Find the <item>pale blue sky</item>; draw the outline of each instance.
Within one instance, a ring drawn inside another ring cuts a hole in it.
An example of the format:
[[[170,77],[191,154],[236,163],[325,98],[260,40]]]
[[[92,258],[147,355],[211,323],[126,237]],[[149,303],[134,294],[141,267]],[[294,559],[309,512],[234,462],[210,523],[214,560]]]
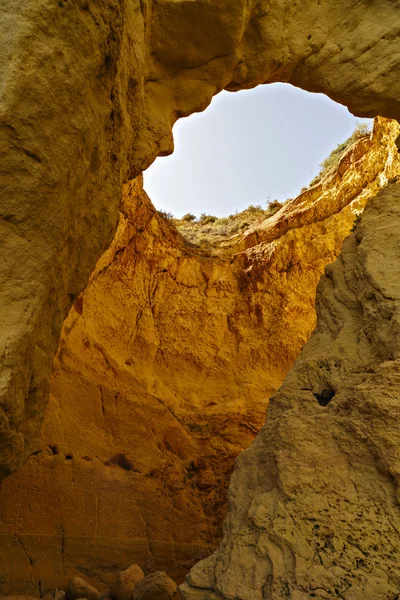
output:
[[[199,215],[204,212],[218,216],[225,216],[244,209],[251,204],[265,206],[267,200],[285,200],[296,196],[319,171],[319,165],[337,145],[349,137],[358,122],[368,122],[364,119],[356,119],[346,108],[319,94],[312,94],[285,84],[277,83],[235,93],[223,92],[216,96],[205,111],[180,120],[174,126],[175,151],[171,156],[158,158],[145,173],[145,189],[157,208],[171,212],[177,217],[189,212]]]

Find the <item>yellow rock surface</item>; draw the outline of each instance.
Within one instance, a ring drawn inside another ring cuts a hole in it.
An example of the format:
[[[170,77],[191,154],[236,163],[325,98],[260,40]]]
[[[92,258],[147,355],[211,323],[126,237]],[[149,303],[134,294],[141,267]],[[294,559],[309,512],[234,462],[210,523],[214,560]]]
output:
[[[182,590],[184,600],[260,600],[264,598],[372,600],[395,600],[400,594],[400,467],[399,458],[400,436],[400,280],[399,275],[400,185],[394,182],[369,202],[354,233],[346,239],[337,261],[328,266],[317,290],[317,327],[280,389],[270,400],[265,425],[251,446],[237,460],[229,491],[229,511],[224,528],[224,539],[216,552],[193,568]]]
[[[59,341],[62,323],[76,297],[85,287],[99,257],[109,245],[116,230],[121,193],[121,184],[140,174],[158,155],[173,151],[172,124],[179,118],[205,108],[220,89],[236,90],[274,81],[285,81],[311,91],[324,92],[360,116],[400,117],[400,85],[398,75],[400,48],[398,5],[392,0],[335,0],[283,2],[279,0],[48,0],[1,0],[0,5],[0,211],[0,477],[19,468],[37,447],[48,396],[48,385],[52,360]]]
[[[63,587],[70,576],[82,576],[95,586],[108,587],[117,572],[136,562],[146,571],[162,568],[179,581],[196,561],[213,551],[221,534],[221,523],[226,511],[226,488],[236,455],[250,444],[263,423],[269,396],[277,389],[315,326],[314,300],[317,283],[327,264],[336,258],[358,212],[362,210],[368,198],[400,173],[398,153],[394,141],[400,130],[398,123],[378,118],[372,137],[360,140],[344,156],[336,172],[294,200],[215,257],[206,256],[188,246],[171,224],[159,216],[142,189],[140,177],[125,186],[118,231],[109,250],[102,256],[84,293],[77,299],[65,323],[52,375],[51,395],[42,432],[41,447],[20,470],[4,480],[0,493],[0,564],[5,571],[0,583],[0,593],[34,594],[54,586]]]

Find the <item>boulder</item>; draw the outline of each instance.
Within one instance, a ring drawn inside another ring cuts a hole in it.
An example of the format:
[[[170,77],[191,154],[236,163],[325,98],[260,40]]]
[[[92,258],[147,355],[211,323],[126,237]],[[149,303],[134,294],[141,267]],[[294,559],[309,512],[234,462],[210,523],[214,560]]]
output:
[[[137,583],[133,591],[132,600],[170,600],[173,596],[177,589],[177,586],[173,580],[163,571],[158,571],[145,577]]]
[[[83,598],[87,600],[100,600],[100,593],[96,589],[81,578],[75,577],[70,580],[65,593],[66,600],[79,600]]]
[[[111,586],[109,595],[116,600],[131,600],[132,593],[138,581],[145,577],[141,568],[137,565],[133,564],[125,570],[119,573]]]

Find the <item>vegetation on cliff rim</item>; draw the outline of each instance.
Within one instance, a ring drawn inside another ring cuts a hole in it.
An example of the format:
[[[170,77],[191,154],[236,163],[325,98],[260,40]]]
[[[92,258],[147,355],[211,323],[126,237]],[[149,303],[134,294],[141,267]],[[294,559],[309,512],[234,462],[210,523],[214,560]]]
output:
[[[277,200],[268,201],[267,206],[264,210],[261,205],[251,205],[245,210],[226,217],[217,218],[216,216],[203,213],[199,217],[189,212],[179,219],[174,217],[172,213],[158,210],[159,215],[172,223],[190,245],[205,250],[217,247],[244,233],[250,226],[269,218],[279,211],[283,204]],[[309,186],[302,189],[302,193],[319,182],[334,169],[338,166],[340,160],[353,143],[371,134],[368,124],[359,124],[349,138],[337,146],[320,165],[321,169],[319,173],[311,182]]]
[[[159,215],[173,223],[185,240],[195,247],[207,249],[228,241],[241,234],[249,227],[255,223],[260,222],[272,216],[279,211],[283,204],[276,200],[267,203],[267,208],[263,209],[261,205],[251,205],[242,212],[237,212],[227,217],[218,218],[215,216],[204,213],[198,218],[189,212],[180,219],[174,218],[172,214],[164,211],[158,211]]]
[[[320,163],[320,172],[310,183],[308,187],[312,187],[318,183],[331,171],[337,167],[342,157],[352,144],[362,138],[370,135],[371,131],[369,125],[360,123],[356,127],[354,131],[349,138],[335,148],[325,160]],[[309,188],[303,188],[302,191],[304,191]]]

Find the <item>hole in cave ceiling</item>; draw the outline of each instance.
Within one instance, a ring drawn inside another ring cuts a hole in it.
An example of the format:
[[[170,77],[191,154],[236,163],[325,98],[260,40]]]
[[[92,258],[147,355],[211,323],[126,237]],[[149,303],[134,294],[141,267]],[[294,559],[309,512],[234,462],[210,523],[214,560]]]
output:
[[[144,187],[157,209],[171,213],[178,218],[189,212],[197,216],[204,213],[222,217],[245,209],[250,205],[260,205],[265,209],[268,203],[275,200],[282,202],[298,195],[303,187],[307,187],[320,170],[320,163],[329,156],[330,152],[349,137],[359,123],[372,124],[372,119],[357,119],[343,106],[323,95],[310,93],[287,84],[278,83],[259,86],[255,89],[232,93],[222,92],[215,97],[206,111],[178,121],[174,127],[175,152],[170,156],[158,158],[144,174]]]

